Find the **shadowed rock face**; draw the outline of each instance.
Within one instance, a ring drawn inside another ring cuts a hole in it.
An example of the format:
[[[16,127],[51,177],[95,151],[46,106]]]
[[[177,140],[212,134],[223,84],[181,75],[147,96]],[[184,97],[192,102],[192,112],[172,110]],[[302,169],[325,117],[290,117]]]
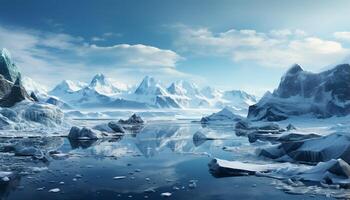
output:
[[[0,74],[0,98],[2,98],[9,93],[10,93],[12,86],[13,88],[13,83],[12,83],[4,78],[5,77]]]
[[[281,79],[281,81],[278,87],[272,94],[268,93],[256,104],[249,107],[248,118],[255,120],[280,121],[286,119],[290,116],[310,114],[320,118],[325,118],[333,116],[343,116],[350,113],[350,64],[341,64],[329,70],[319,73],[313,73],[304,71],[299,65],[292,66]]]
[[[33,99],[28,95],[28,94],[20,82],[20,77],[18,77],[15,83],[12,87],[9,93],[5,95],[1,100],[0,98],[0,106],[3,107],[11,107],[15,105],[17,103],[22,101],[26,99],[31,100]]]

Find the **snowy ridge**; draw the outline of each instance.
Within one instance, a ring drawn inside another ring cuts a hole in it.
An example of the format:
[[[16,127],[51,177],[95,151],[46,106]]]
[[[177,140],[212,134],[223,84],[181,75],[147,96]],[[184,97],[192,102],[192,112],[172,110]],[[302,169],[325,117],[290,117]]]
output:
[[[69,81],[64,81],[55,87],[49,94],[53,95],[70,104],[77,107],[100,105],[115,107],[120,107],[119,102],[123,104],[122,108],[135,108],[135,106],[145,108],[149,107],[154,108],[174,108],[178,109],[191,108],[223,108],[226,106],[230,106],[234,107],[238,110],[247,110],[248,106],[256,103],[256,98],[242,91],[236,90],[226,92],[207,87],[206,89],[201,90],[196,84],[181,80],[171,83],[169,87],[164,87],[161,82],[149,76],[145,77],[136,88],[133,92],[130,87],[122,83],[118,83],[112,79],[106,77],[102,74],[97,74],[88,85],[86,84]]]

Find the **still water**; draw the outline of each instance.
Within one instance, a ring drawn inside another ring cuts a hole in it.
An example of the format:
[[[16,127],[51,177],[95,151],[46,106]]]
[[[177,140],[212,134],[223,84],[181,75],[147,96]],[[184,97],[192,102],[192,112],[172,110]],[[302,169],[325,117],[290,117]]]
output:
[[[230,160],[253,161],[259,161],[254,152],[256,147],[248,143],[247,138],[235,136],[232,126],[219,126],[203,127],[199,124],[184,120],[180,121],[156,121],[148,123],[144,126],[135,128],[132,133],[116,139],[78,142],[70,141],[66,138],[59,137],[24,139],[2,139],[0,145],[15,144],[36,146],[47,155],[45,160],[37,160],[30,157],[16,156],[6,153],[1,153],[1,171],[14,171],[15,175],[10,182],[0,185],[0,198],[13,200],[32,199],[75,199],[99,199],[103,200],[110,199],[277,199],[328,199],[323,196],[297,195],[288,194],[275,188],[273,179],[261,177],[247,176],[216,178],[209,171],[208,164],[213,157]],[[223,139],[199,142],[193,142],[193,136],[198,130],[206,135]],[[59,192],[49,192],[49,190],[59,188]],[[49,151],[58,153],[56,156],[50,155]],[[224,150],[223,147],[231,147],[229,151]],[[163,197],[162,192],[170,196],[171,197]]]

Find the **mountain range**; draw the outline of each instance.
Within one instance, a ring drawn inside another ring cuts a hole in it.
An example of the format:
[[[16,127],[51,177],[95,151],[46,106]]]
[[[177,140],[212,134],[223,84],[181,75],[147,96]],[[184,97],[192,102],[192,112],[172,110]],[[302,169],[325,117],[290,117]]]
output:
[[[181,80],[171,83],[167,88],[159,81],[152,77],[146,76],[135,89],[125,84],[116,81],[101,74],[97,74],[92,79],[90,83],[86,83],[68,80],[64,80],[47,93],[49,96],[53,96],[62,101],[74,107],[81,108],[94,106],[95,107],[131,108],[170,108],[174,109],[193,108],[222,108],[226,106],[230,106],[238,110],[247,110],[248,106],[256,103],[256,97],[241,90],[223,91],[208,87],[201,89],[195,84],[190,82]]]

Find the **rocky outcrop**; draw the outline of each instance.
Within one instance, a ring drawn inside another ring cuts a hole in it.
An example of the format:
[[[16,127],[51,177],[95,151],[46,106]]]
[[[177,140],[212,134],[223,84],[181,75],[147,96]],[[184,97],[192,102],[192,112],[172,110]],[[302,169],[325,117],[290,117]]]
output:
[[[12,87],[9,93],[5,95],[1,100],[0,98],[0,107],[11,107],[15,105],[17,103],[22,101],[26,99],[31,100],[33,100],[27,93],[23,86],[22,86],[20,81],[20,77],[18,77],[15,83]]]
[[[96,140],[98,139],[98,135],[92,130],[88,128],[84,127],[80,129],[79,127],[73,126],[70,130],[69,135],[68,133],[68,138],[71,140]]]
[[[0,59],[0,74],[2,74],[6,80],[7,80],[13,83],[19,78],[20,74],[20,73],[17,67],[13,61],[12,61],[10,53],[5,49],[2,49]]]
[[[281,79],[279,86],[273,93],[266,93],[262,99],[256,104],[249,107],[248,118],[254,120],[281,121],[286,119],[291,116],[294,116],[310,114],[319,118],[325,118],[333,116],[342,116],[350,114],[350,64],[341,64],[329,70],[319,73],[313,73],[304,71],[299,65],[295,65],[289,69]]]
[[[135,114],[133,114],[128,120],[124,120],[120,119],[118,122],[122,124],[132,124],[130,125],[137,124],[143,124],[144,122],[141,117]]]
[[[350,137],[343,134],[335,133],[330,135],[322,137],[312,139],[292,141],[284,142],[278,145],[266,148],[261,149],[258,153],[259,155],[279,161],[293,162],[312,163],[324,162],[328,161],[332,159],[337,159],[341,158],[348,163],[350,162]]]

